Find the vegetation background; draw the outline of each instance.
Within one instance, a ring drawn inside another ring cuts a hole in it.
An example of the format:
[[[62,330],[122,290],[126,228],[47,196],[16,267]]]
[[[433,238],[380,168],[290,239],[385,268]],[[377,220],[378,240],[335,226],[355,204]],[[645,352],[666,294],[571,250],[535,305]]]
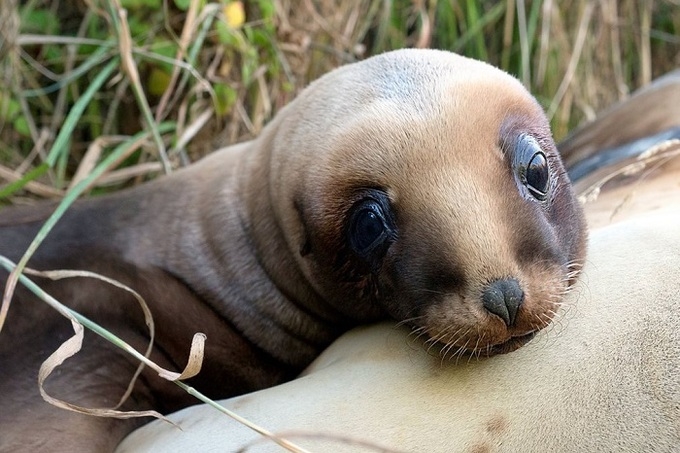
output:
[[[40,198],[59,198],[85,180],[78,193],[114,190],[174,170],[222,146],[254,137],[274,114],[312,80],[335,67],[391,49],[406,47],[430,47],[447,49],[492,63],[517,76],[536,96],[548,112],[557,141],[584,120],[663,73],[680,66],[680,0],[516,0],[494,1],[442,0],[0,0],[0,203],[22,204]]]

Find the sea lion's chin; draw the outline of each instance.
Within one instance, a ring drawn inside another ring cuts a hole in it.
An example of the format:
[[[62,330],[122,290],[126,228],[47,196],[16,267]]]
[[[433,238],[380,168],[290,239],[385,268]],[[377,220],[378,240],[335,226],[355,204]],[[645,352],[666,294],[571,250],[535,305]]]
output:
[[[424,315],[416,319],[412,329],[425,338],[424,345],[429,351],[438,351],[443,360],[456,360],[462,357],[488,357],[513,352],[526,344],[534,338],[538,332],[550,325],[562,302],[561,298],[545,296],[544,292],[533,288],[541,293],[540,297],[527,296],[520,305],[516,313],[511,317],[500,316],[490,311],[483,300],[451,296],[445,300],[434,302],[424,311]],[[568,288],[562,288],[560,293],[568,292]]]
[[[442,359],[450,359],[455,361],[459,358],[464,357],[484,358],[502,354],[510,353],[524,346],[534,338],[541,328],[537,327],[536,329],[527,331],[523,333],[506,336],[504,340],[483,341],[485,335],[482,331],[474,342],[469,339],[462,341],[436,341],[434,337],[426,340],[426,344],[436,343]]]
[[[469,353],[467,354],[478,355],[482,357],[486,357],[513,352],[526,344],[533,339],[538,331],[535,330],[523,335],[514,336],[502,343],[487,347],[478,351],[465,351]]]

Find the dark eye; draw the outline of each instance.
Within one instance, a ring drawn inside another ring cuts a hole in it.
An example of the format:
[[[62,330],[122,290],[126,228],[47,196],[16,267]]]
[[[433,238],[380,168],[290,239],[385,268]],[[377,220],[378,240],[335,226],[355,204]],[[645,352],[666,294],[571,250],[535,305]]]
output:
[[[380,215],[370,208],[363,208],[355,214],[351,232],[352,245],[357,252],[364,254],[371,249],[374,244],[379,241],[386,231],[386,227]]]
[[[375,198],[367,198],[359,202],[352,208],[348,226],[348,239],[351,249],[359,256],[373,265],[377,265],[394,238],[395,234],[391,214],[389,202],[385,194],[378,194]]]
[[[543,199],[547,196],[549,185],[549,171],[546,158],[542,151],[534,154],[530,161],[526,171],[526,177],[527,187],[533,195]]]
[[[550,189],[550,170],[546,156],[538,143],[532,136],[522,134],[518,137],[514,153],[513,163],[519,182],[524,186],[532,197],[540,201],[546,200]]]

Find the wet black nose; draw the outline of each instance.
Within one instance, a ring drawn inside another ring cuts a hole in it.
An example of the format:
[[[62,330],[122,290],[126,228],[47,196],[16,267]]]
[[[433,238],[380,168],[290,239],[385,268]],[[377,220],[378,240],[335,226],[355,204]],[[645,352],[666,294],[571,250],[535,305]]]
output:
[[[513,279],[500,279],[490,283],[483,291],[482,296],[482,301],[483,305],[487,310],[503,319],[508,327],[514,324],[518,310],[524,299],[524,294],[517,280]]]

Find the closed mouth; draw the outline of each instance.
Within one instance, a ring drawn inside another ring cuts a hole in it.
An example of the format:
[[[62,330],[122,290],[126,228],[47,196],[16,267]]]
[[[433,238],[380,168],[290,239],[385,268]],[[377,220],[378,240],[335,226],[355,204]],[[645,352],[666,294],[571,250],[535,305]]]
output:
[[[493,345],[489,345],[484,347],[480,347],[473,349],[467,349],[465,353],[472,356],[481,357],[490,357],[501,354],[506,354],[514,351],[523,346],[535,337],[537,331],[532,331],[526,334],[512,337],[504,342]]]
[[[535,337],[538,330],[535,330],[521,335],[514,336],[503,342],[495,344],[491,344],[484,346],[478,346],[474,348],[467,348],[463,347],[456,350],[457,352],[454,356],[459,354],[465,356],[470,356],[479,358],[484,357],[490,357],[501,354],[506,354],[514,351],[525,345]],[[443,348],[446,348],[447,354],[450,349],[455,349],[455,343],[453,344],[443,342],[438,344]]]
[[[491,346],[487,348],[483,351],[483,355],[490,356],[500,354],[504,354],[512,352],[518,349],[523,346],[535,337],[537,331],[532,331],[528,333],[520,336],[512,337],[508,340],[502,343]]]

